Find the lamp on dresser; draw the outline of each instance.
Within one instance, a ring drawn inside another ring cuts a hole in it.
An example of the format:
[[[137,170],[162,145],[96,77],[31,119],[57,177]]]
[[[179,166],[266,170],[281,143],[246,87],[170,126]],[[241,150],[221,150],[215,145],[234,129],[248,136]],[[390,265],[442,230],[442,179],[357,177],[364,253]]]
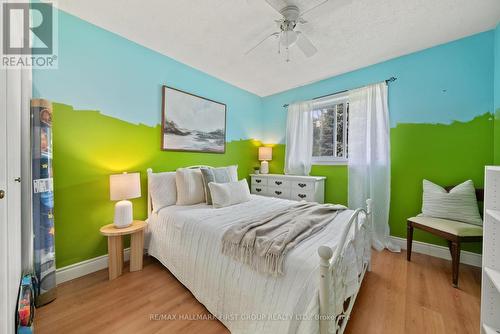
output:
[[[272,158],[272,147],[268,147],[263,146],[259,148],[258,158],[261,162],[260,174],[268,174],[269,172],[269,165],[268,161],[273,159]]]
[[[137,198],[141,196],[140,181],[140,173],[136,172],[137,173],[126,173],[110,175],[110,199],[113,201],[119,201],[115,204],[114,221],[115,228],[124,228],[130,226],[133,221],[133,209],[132,204],[129,199]]]

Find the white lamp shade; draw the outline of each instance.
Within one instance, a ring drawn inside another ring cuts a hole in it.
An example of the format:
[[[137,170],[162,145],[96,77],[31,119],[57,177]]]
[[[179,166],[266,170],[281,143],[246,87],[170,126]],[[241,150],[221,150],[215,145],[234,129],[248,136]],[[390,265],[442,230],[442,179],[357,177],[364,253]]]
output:
[[[114,201],[117,200],[123,200],[128,199],[137,198],[141,196],[140,180],[140,173],[125,173],[121,174],[116,174],[110,175],[110,199]]]
[[[272,160],[272,147],[267,147],[261,146],[263,147],[259,147],[259,155],[258,159],[262,161],[267,161]]]

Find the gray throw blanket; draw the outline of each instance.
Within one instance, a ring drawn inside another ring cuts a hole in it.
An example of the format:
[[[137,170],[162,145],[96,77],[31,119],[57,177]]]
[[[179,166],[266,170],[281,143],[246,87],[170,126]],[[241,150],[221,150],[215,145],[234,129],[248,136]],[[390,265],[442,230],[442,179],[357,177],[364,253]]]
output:
[[[248,265],[260,272],[276,276],[284,274],[283,265],[285,255],[302,241],[320,231],[337,216],[339,211],[347,208],[341,205],[323,204],[304,202],[300,202],[289,207],[245,221],[241,221],[227,230],[224,234],[222,240],[222,253]]]

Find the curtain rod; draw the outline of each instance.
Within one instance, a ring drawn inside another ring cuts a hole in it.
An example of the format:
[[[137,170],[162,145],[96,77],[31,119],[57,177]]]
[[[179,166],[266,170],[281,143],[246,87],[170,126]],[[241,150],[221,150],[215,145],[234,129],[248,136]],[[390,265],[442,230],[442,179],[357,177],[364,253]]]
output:
[[[315,100],[334,95],[342,93],[348,92],[349,90],[341,90],[343,91],[339,91],[332,93],[331,93],[321,96],[313,98],[312,100]],[[395,77],[390,77],[390,78],[385,80],[386,84],[388,84],[397,80],[397,78]],[[283,108],[287,108],[289,105],[290,104],[285,104],[284,103]],[[362,87],[356,87],[358,88],[353,88],[350,90],[359,88],[361,88]]]

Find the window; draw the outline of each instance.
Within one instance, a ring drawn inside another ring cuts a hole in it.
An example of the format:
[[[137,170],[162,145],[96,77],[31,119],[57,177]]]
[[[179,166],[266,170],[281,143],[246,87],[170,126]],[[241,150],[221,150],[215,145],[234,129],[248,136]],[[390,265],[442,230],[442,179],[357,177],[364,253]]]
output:
[[[349,107],[347,94],[341,93],[316,102],[313,111],[313,152],[312,160],[313,164],[329,164],[346,163],[348,155],[347,128],[348,130],[348,109]]]

